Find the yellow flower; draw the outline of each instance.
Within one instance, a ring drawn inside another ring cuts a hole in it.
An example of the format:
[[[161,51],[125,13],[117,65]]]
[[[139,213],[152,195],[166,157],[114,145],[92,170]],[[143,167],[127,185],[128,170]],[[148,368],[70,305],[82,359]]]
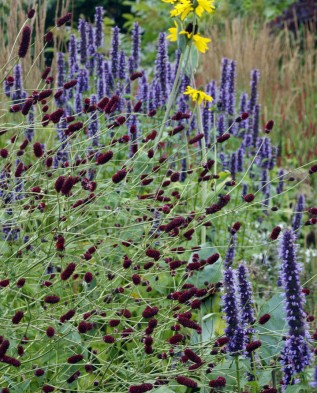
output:
[[[197,101],[199,106],[204,101],[212,102],[213,98],[211,96],[200,90],[193,89],[192,87],[188,86],[185,92],[184,91],[184,95],[188,95],[191,97],[192,101],[196,102]]]
[[[193,34],[184,30],[179,33],[181,34],[185,34],[189,40],[192,36],[193,38],[193,42],[199,52],[204,53],[208,50],[208,43],[211,42],[211,39],[203,37],[198,33],[193,35]]]
[[[204,11],[205,12],[210,13],[214,11],[215,7],[213,6],[214,0],[197,0],[198,5],[197,6],[195,9],[195,12],[200,18]]]
[[[183,20],[187,17],[190,12],[194,10],[193,6],[190,0],[179,0],[179,3],[175,5],[173,10],[170,13],[172,17],[180,16],[181,20]]]
[[[177,41],[178,35],[178,27],[176,22],[174,22],[175,26],[176,27],[169,28],[168,30],[170,33],[171,34],[167,36],[167,39],[171,41],[172,42],[173,42]]]

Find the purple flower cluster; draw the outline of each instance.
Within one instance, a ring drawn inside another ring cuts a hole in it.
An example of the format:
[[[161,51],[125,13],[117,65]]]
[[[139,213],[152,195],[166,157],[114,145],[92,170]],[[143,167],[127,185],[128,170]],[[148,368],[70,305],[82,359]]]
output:
[[[293,384],[295,375],[303,371],[311,362],[311,351],[309,347],[309,335],[305,320],[305,313],[303,309],[304,301],[304,297],[300,283],[300,267],[297,261],[297,252],[296,237],[293,230],[285,230],[281,238],[279,246],[279,256],[281,261],[280,278],[285,295],[285,302],[286,316],[288,324],[288,333],[284,348],[281,355],[281,361],[283,368],[285,386]]]

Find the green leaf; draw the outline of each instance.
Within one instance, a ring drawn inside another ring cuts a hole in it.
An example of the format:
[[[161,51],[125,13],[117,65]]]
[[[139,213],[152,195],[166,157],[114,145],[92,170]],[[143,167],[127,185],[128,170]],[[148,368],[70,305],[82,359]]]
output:
[[[262,345],[258,353],[262,357],[263,361],[279,354],[284,345],[282,338],[287,332],[287,325],[286,318],[283,301],[281,294],[277,294],[270,299],[260,310],[260,316],[267,313],[271,315],[271,319],[264,325],[259,325],[258,329]]]

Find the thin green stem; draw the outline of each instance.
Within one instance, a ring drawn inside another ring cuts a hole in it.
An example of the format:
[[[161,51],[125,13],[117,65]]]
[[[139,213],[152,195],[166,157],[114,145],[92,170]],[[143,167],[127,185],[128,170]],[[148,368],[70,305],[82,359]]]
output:
[[[240,379],[240,375],[239,360],[239,356],[237,356],[239,355],[235,356],[236,371],[237,383],[237,392],[239,393],[241,392]]]

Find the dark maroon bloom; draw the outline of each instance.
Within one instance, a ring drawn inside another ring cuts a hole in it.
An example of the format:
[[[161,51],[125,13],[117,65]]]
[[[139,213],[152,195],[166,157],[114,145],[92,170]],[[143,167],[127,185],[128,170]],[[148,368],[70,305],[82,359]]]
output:
[[[17,281],[16,285],[18,288],[22,288],[24,285],[26,280],[24,279],[26,278],[21,278]]]
[[[132,74],[131,73],[130,80],[133,81],[137,79],[142,77],[143,75],[143,73],[141,72],[136,72]]]
[[[43,126],[44,127],[45,127],[49,124],[50,120],[50,115],[46,114],[45,114],[42,119],[41,121]]]
[[[48,90],[45,90],[39,93],[38,98],[39,101],[41,101],[49,97],[54,92],[50,89],[46,89]],[[47,68],[50,69],[50,67]]]
[[[30,98],[28,99],[27,99],[22,107],[21,113],[25,116],[29,113],[29,111],[31,108],[33,104],[33,100],[34,99]]]
[[[86,272],[84,276],[84,280],[86,283],[90,283],[93,279],[93,276],[91,272]]]
[[[66,88],[66,90],[71,88],[77,85],[77,80],[72,80],[68,82],[66,82],[63,86],[65,90]]]
[[[148,116],[150,117],[154,117],[156,114],[156,110],[152,110],[148,112]]]
[[[60,176],[56,179],[55,184],[55,190],[59,193],[61,191],[63,184],[65,180],[65,176]]]
[[[199,141],[203,138],[204,138],[204,134],[202,133],[200,134],[199,134],[192,138],[188,141],[188,144],[193,144]]]
[[[239,123],[244,120],[245,120],[249,117],[249,113],[245,112],[243,113],[238,117],[237,117],[235,121]]]
[[[4,356],[8,349],[10,345],[10,344],[9,340],[5,340],[1,343],[0,348],[0,358],[2,358]]]
[[[169,132],[169,136],[173,136],[177,134],[183,130],[184,128],[184,126],[182,125],[180,125],[176,127],[171,131]]]
[[[141,281],[141,277],[137,274],[134,274],[132,277],[132,281],[134,284],[135,285],[140,285]]]
[[[207,258],[206,262],[207,264],[211,264],[215,263],[219,258],[221,256],[217,253],[214,254]]]
[[[58,27],[60,27],[71,20],[72,16],[72,13],[67,13],[67,14],[59,18],[56,23]]]
[[[33,146],[34,155],[38,158],[42,157],[43,153],[44,154],[41,143],[37,142],[35,142]]]
[[[106,106],[109,102],[109,98],[107,97],[105,97],[101,99],[97,104],[97,108],[101,109],[99,110],[104,110]]]
[[[281,231],[281,227],[280,226],[276,226],[275,229],[274,227],[270,235],[270,239],[274,241],[275,240],[278,238]]]
[[[112,181],[117,184],[118,183],[122,181],[126,176],[127,175],[127,171],[125,169],[121,169],[123,170],[120,170],[112,176]]]
[[[31,29],[30,27],[26,25],[23,29],[21,35],[22,33],[22,36],[18,52],[18,56],[23,59],[26,55],[28,51],[30,43],[31,35]]]
[[[228,337],[221,337],[217,339],[215,343],[216,348],[217,347],[221,347],[225,345],[230,341]]]
[[[174,172],[170,177],[170,178],[172,182],[176,182],[180,180],[180,173],[178,172]]]
[[[67,359],[67,362],[71,364],[75,364],[79,362],[84,358],[82,354],[77,354],[72,356]]]
[[[200,363],[198,364],[202,363],[202,359],[194,352],[190,349],[188,348],[184,350],[184,354],[186,355],[188,359],[195,363]]]
[[[75,181],[74,183],[75,178],[71,176],[69,176],[69,177],[65,179],[61,188],[61,193],[64,195],[69,195],[71,190],[75,183]]]
[[[54,391],[56,389],[52,386],[47,384],[44,384],[42,388],[42,391],[45,393],[49,393]]]
[[[13,366],[17,368],[18,367],[20,367],[21,363],[18,359],[5,355],[1,358],[1,361],[5,363]]]
[[[219,376],[218,378],[217,376],[217,379],[212,380],[209,382],[209,386],[213,388],[218,387],[222,387],[226,386],[226,379],[223,377]]]
[[[23,163],[21,162],[20,162],[17,167],[15,173],[15,177],[21,177],[22,173],[24,169]]]
[[[15,113],[20,111],[21,110],[21,106],[20,104],[16,104],[12,106],[11,106],[9,111],[11,112],[9,113]]]
[[[115,123],[119,125],[123,125],[126,121],[126,118],[124,116],[120,116],[115,119]]]
[[[169,343],[172,345],[176,345],[183,340],[184,336],[182,334],[178,333],[174,335],[168,339]]]
[[[266,314],[262,315],[259,319],[259,323],[262,325],[269,321],[271,317],[271,315],[269,314]]]
[[[70,124],[67,129],[68,133],[72,133],[79,130],[83,128],[83,123],[81,122],[75,122],[77,123]]]
[[[2,288],[6,287],[10,284],[10,280],[8,279],[3,279],[5,280],[0,280],[0,287]]]
[[[247,344],[246,347],[246,351],[250,353],[251,352],[256,350],[256,349],[260,348],[262,343],[261,342],[260,340],[256,340],[258,341],[253,341]]]
[[[255,197],[253,194],[248,194],[246,195],[245,195],[243,199],[244,199],[245,202],[249,203],[253,201]]]
[[[222,143],[226,141],[230,138],[230,134],[228,133],[226,133],[222,135],[218,137],[217,136],[217,141],[218,143]]]
[[[59,302],[60,301],[60,297],[56,295],[48,295],[44,297],[44,302],[51,304],[55,304]]]
[[[108,162],[113,156],[113,152],[112,151],[108,151],[104,153],[99,155],[96,161],[97,163],[97,165],[102,165]]]
[[[0,156],[5,159],[6,158],[8,157],[9,153],[7,149],[6,148],[2,148],[1,150],[0,148]]]
[[[135,113],[139,112],[142,106],[142,102],[140,101],[138,101],[135,105],[133,109],[133,112],[137,112]]]
[[[46,80],[46,79],[48,76],[51,70],[51,67],[46,67],[46,68],[43,72],[41,78],[41,79]]]
[[[28,19],[32,19],[33,18],[35,14],[35,10],[33,9],[31,9],[29,10],[27,15]]]
[[[50,115],[50,120],[55,124],[57,124],[60,120],[64,113],[64,109],[60,108],[54,112]]]
[[[48,43],[52,42],[53,38],[53,33],[50,31],[46,33],[45,37],[45,41]]]
[[[57,99],[61,97],[63,93],[63,90],[59,90],[54,94],[54,98]]]
[[[115,342],[115,338],[113,336],[109,335],[105,335],[103,338],[103,341],[106,343],[111,344]]]
[[[12,318],[12,323],[15,324],[19,324],[22,319],[24,315],[24,312],[22,311],[17,311],[13,317]]]
[[[68,265],[64,271],[63,270],[60,276],[62,281],[63,280],[64,281],[70,278],[70,277],[73,273],[74,272],[76,267],[76,263],[73,263],[73,262],[69,264]]]
[[[192,329],[199,330],[200,328],[200,327],[196,322],[191,320],[187,318],[181,317],[179,315],[178,320],[178,322],[185,327],[191,328]]]
[[[182,217],[176,217],[166,225],[164,229],[165,232],[169,232],[175,228],[176,228],[184,224],[185,223],[185,219]]]
[[[76,313],[74,309],[72,309],[70,310],[64,314],[59,318],[60,322],[63,323],[66,321],[70,320],[75,314]]]
[[[152,258],[156,261],[160,259],[160,252],[158,250],[152,249],[147,249],[146,251],[146,255],[151,258]]]
[[[115,111],[118,103],[119,101],[119,96],[113,96],[106,105],[104,109],[105,113],[109,114]]]
[[[133,385],[129,387],[129,393],[144,393],[153,389],[153,385],[150,383],[143,383],[145,384],[137,385]]]
[[[317,165],[313,165],[309,170],[309,174],[312,174],[317,172]]]
[[[143,317],[146,318],[150,318],[154,316],[158,313],[159,310],[158,307],[154,306],[154,307],[147,306],[144,310],[142,314]]]
[[[262,390],[261,389],[261,393],[278,393],[277,389],[273,388],[266,388]]]
[[[178,376],[177,378],[176,376],[176,381],[180,384],[187,387],[193,388],[197,388],[197,382],[187,377],[182,376]]]
[[[116,320],[114,319],[109,321],[109,326],[114,327],[118,326],[120,324],[120,320]]]
[[[50,338],[52,338],[55,334],[55,329],[52,327],[48,327],[46,331],[46,335]]]
[[[265,133],[267,133],[267,134],[271,132],[273,128],[274,124],[274,122],[275,121],[271,120],[265,125]]]
[[[45,373],[43,369],[36,369],[34,373],[34,374],[36,377],[40,377],[41,376],[45,374],[43,373]]]
[[[71,384],[73,382],[78,379],[80,375],[80,371],[77,370],[77,371],[70,376],[67,380],[67,383]]]

